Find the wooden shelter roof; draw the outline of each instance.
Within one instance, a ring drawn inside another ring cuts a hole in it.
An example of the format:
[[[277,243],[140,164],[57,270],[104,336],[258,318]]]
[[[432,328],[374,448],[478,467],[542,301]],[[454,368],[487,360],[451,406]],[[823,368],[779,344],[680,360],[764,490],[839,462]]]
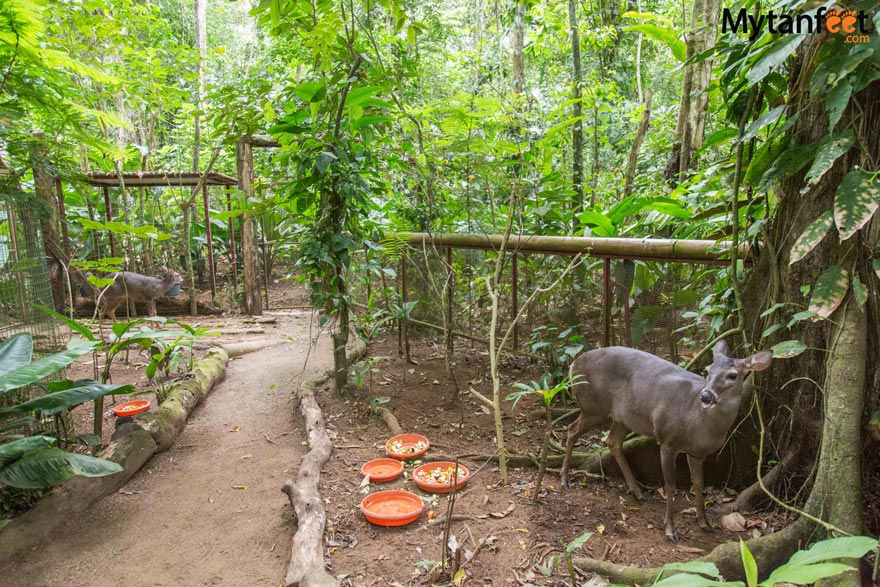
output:
[[[173,187],[188,186],[193,187],[199,184],[202,174],[193,172],[123,172],[121,177],[127,187]],[[86,183],[98,187],[120,187],[120,175],[112,172],[90,172],[86,174]],[[206,174],[204,185],[209,186],[236,186],[238,182],[236,178],[223,174],[214,172]]]

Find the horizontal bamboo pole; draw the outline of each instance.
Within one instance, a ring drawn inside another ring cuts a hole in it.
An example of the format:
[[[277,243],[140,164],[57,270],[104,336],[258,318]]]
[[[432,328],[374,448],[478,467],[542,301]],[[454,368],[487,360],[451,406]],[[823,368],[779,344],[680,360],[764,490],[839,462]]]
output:
[[[707,263],[727,263],[726,258],[730,251],[730,243],[724,241],[657,239],[545,236],[533,235],[511,235],[508,239],[506,249],[511,252],[557,254],[574,254],[581,253],[589,256],[667,261]],[[499,234],[411,233],[392,233],[396,238],[412,246],[443,246],[489,250],[499,250],[504,236]],[[749,258],[750,248],[748,242],[739,245],[739,256],[744,259]]]

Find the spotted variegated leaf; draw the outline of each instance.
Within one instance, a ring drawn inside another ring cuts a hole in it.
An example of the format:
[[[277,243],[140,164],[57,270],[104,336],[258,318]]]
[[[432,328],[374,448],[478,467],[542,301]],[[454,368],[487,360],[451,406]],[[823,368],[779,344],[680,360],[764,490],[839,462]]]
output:
[[[790,260],[790,264],[797,262],[805,256],[824,238],[834,221],[832,212],[829,210],[822,214],[807,226],[792,248]]]
[[[864,284],[860,280],[858,275],[854,275],[852,283],[854,296],[860,308],[864,308],[866,302],[868,297],[868,293],[866,288]]]
[[[862,170],[857,170],[846,175],[841,182],[836,194],[834,206],[834,216],[841,240],[847,240],[869,221],[880,205],[880,181],[871,174]]]
[[[806,176],[806,185],[812,185],[818,182],[821,178],[833,165],[836,160],[850,150],[855,142],[855,137],[852,131],[847,131],[833,135],[825,139],[821,142],[812,165]]]
[[[815,284],[809,306],[809,310],[816,313],[813,322],[822,319],[826,319],[833,313],[843,300],[848,290],[850,281],[848,271],[839,265],[834,265],[825,270],[820,276]]]
[[[803,342],[799,340],[788,340],[775,345],[769,350],[772,350],[774,359],[779,358],[790,358],[801,354],[807,349],[807,345]]]

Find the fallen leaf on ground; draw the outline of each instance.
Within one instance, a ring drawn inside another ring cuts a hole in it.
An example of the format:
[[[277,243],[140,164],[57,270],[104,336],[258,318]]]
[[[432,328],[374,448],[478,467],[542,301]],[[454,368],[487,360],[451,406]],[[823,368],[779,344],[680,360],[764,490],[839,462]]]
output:
[[[741,532],[745,530],[746,519],[737,512],[733,512],[722,517],[721,522],[723,527],[730,532]]]
[[[236,485],[231,487],[238,489],[245,490],[249,487],[246,485]]]
[[[707,552],[703,549],[681,545],[676,546],[676,550],[686,553],[699,554]]]
[[[503,518],[510,514],[515,508],[515,506],[512,502],[507,509],[503,512],[495,512],[488,514],[494,518]]]
[[[230,430],[230,432],[239,432],[240,430],[240,426],[233,426]]]

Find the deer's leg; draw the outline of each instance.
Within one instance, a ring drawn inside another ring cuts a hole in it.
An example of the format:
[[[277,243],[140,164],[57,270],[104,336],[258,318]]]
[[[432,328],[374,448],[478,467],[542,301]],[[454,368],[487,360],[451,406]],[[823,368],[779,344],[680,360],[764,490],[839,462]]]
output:
[[[147,312],[149,317],[154,317],[157,315],[156,304],[155,300],[151,300],[147,299],[145,303],[146,304]]]
[[[661,461],[667,505],[665,519],[665,533],[667,538],[674,543],[678,543],[678,538],[675,532],[674,523],[673,504],[675,488],[676,458],[678,451],[666,445],[662,444],[660,447]]]
[[[630,430],[618,422],[614,422],[608,435],[605,441],[609,448],[612,455],[618,464],[622,472],[632,494],[639,500],[643,499],[643,494],[626,460],[622,450],[622,444]]]
[[[581,411],[578,418],[568,427],[564,458],[560,473],[561,481],[561,485],[566,489],[570,489],[569,472],[570,459],[574,445],[581,436],[597,424],[585,416],[585,412]]]
[[[704,491],[703,459],[699,459],[689,455],[687,457],[691,475],[692,485],[695,497],[697,522],[701,528],[706,529],[711,528],[705,516]]]

